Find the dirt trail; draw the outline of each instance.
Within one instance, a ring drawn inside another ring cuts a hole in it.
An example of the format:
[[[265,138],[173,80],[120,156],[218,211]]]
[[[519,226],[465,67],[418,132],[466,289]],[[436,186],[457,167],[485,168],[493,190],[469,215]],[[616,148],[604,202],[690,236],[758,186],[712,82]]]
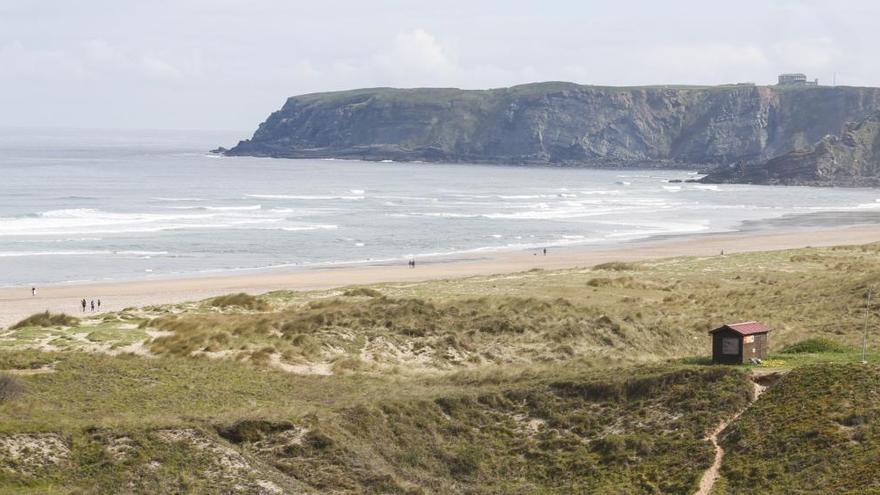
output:
[[[734,421],[753,404],[768,387],[768,385],[763,385],[757,382],[759,377],[752,375],[753,392],[752,399],[746,406],[731,417],[721,422],[707,438],[713,445],[715,449],[715,454],[713,463],[704,473],[701,479],[699,487],[695,495],[709,495],[713,487],[719,476],[719,472],[724,458],[725,452],[718,442],[719,435],[726,429],[728,425]]]

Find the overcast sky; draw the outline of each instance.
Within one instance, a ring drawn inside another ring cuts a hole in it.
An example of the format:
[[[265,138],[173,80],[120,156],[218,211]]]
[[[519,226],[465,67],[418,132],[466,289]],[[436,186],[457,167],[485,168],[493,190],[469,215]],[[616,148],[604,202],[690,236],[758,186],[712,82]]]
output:
[[[797,1],[749,0],[717,1],[547,0],[537,1],[497,0],[347,0],[289,1],[275,0],[0,0],[0,125],[119,128],[252,130],[272,111],[280,107],[288,96],[310,92],[377,86],[446,86],[482,88],[561,79],[585,84],[632,85],[672,83],[711,84],[734,82],[773,83],[779,72],[798,71],[830,84],[836,72],[838,84],[880,86],[880,65],[876,53],[880,43],[880,4],[877,0]]]

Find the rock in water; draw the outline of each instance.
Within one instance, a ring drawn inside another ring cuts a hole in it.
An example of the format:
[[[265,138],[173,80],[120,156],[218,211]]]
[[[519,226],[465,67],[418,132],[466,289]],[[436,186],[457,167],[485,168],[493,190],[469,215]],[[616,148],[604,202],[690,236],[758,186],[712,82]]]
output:
[[[860,122],[847,124],[843,132],[838,136],[826,136],[808,150],[790,152],[762,163],[754,164],[740,164],[728,167],[721,167],[703,178],[702,182],[713,183],[725,182],[786,185],[875,187],[880,185],[880,112],[875,112]]]

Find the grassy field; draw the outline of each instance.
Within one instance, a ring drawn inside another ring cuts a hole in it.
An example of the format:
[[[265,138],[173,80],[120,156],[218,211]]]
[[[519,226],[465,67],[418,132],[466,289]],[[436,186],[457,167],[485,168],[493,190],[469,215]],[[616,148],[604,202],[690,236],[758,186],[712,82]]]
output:
[[[301,484],[319,492],[374,493],[568,493],[574,491],[684,493],[691,490],[712,456],[703,432],[747,403],[751,387],[742,370],[681,365],[595,369],[580,366],[461,372],[448,375],[388,378],[357,374],[330,377],[293,375],[226,360],[191,359],[171,356],[158,359],[76,353],[53,354],[18,352],[5,354],[3,366],[40,366],[52,362],[55,373],[22,377],[26,394],[4,405],[0,436],[31,444],[31,450],[49,452],[25,462],[0,458],[0,483],[9,493],[78,490],[94,493],[118,492],[133,482],[144,491],[251,490],[257,481],[269,481],[289,491]],[[242,469],[232,469],[227,480],[212,473],[211,451],[226,449]],[[171,473],[188,472],[186,480]]]
[[[864,325],[864,293],[880,281],[880,245],[605,264],[598,267],[310,292],[276,292],[257,297],[239,294],[185,304],[139,308],[78,320],[44,313],[0,333],[0,493],[692,493],[715,453],[705,437],[717,424],[748,405],[752,388],[749,373],[786,372],[785,376],[723,433],[722,442],[728,452],[715,493],[799,493],[808,493],[811,486],[856,493],[871,486],[870,461],[880,457],[877,439],[878,337],[871,334],[868,366],[858,365]],[[771,355],[761,366],[717,367],[708,365],[709,329],[724,323],[752,319],[771,325]],[[843,476],[821,466],[841,458],[854,476]],[[870,318],[877,323],[878,309],[870,308]]]
[[[722,441],[728,453],[722,468],[722,474],[728,493],[827,493],[880,494],[880,479],[878,473],[880,453],[880,368],[876,364],[824,364],[799,367],[774,386],[729,428]]]

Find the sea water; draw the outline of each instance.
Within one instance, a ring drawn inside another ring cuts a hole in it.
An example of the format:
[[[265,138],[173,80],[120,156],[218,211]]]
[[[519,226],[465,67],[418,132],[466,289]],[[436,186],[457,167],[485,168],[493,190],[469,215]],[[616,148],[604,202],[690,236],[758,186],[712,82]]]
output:
[[[216,146],[233,144],[245,133],[174,131],[112,131],[37,129],[0,129],[0,286],[219,274],[256,270],[332,266],[347,263],[400,263],[413,257],[427,263],[441,256],[480,257],[491,251],[540,249],[574,245],[607,246],[655,236],[731,231],[762,220],[828,212],[863,212],[858,216],[837,215],[832,222],[873,221],[880,213],[880,192],[875,190],[676,183],[696,177],[694,170],[602,170],[577,168],[278,159],[216,156],[207,152]]]

